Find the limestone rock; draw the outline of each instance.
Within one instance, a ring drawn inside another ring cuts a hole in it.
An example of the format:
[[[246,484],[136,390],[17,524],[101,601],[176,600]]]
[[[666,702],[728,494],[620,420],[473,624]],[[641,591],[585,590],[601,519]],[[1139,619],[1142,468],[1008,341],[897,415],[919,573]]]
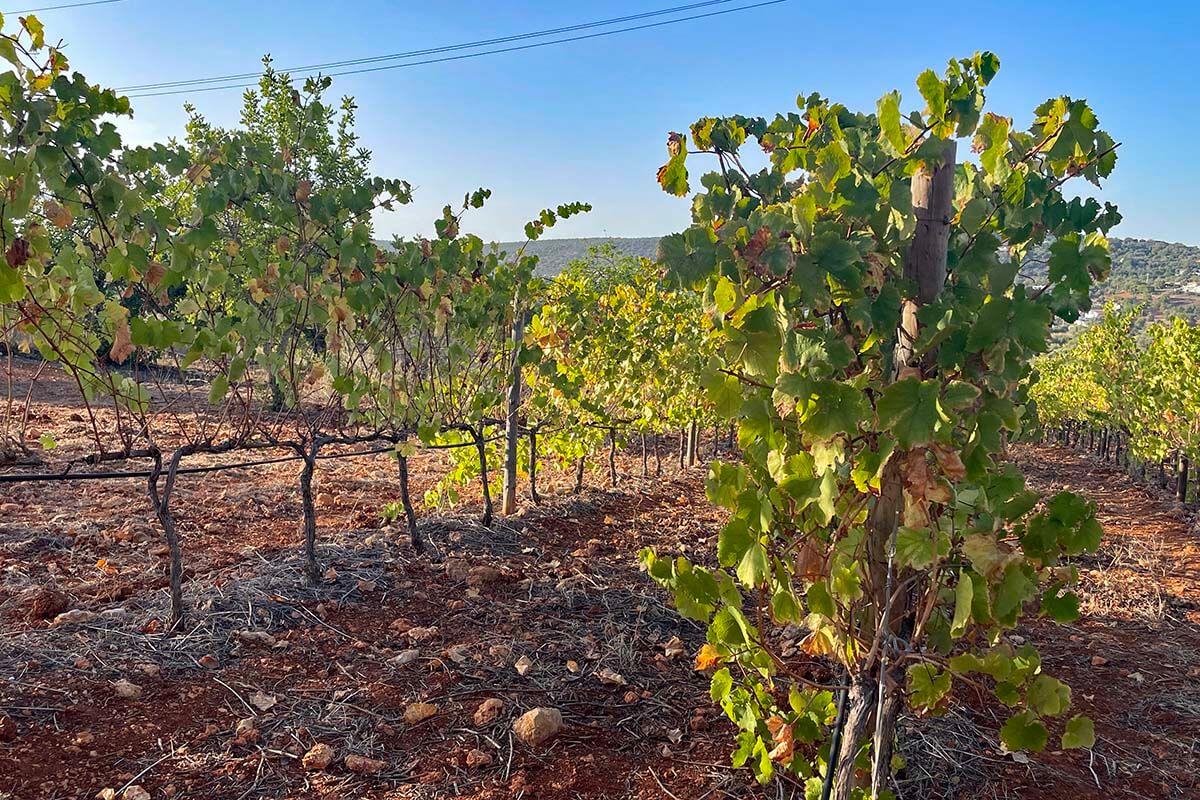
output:
[[[560,732],[563,725],[562,715],[560,709],[541,707],[530,710],[514,721],[513,731],[518,740],[529,746],[536,747],[546,743]]]
[[[113,691],[120,699],[130,700],[140,698],[143,692],[142,687],[126,679],[120,679],[113,683]]]
[[[413,725],[435,716],[439,711],[438,706],[430,703],[418,702],[407,705],[404,714],[404,719],[406,723]]]

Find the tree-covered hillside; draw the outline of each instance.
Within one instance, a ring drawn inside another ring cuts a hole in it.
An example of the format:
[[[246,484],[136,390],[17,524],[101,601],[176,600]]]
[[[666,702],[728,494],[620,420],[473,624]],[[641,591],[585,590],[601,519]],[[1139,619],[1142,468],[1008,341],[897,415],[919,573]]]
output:
[[[591,249],[609,246],[618,254],[655,259],[660,237],[590,237],[583,238],[541,239],[530,242],[500,242],[499,249],[512,254],[524,246],[526,253],[539,256],[538,274],[545,276],[558,275],[569,263],[586,257]],[[376,243],[387,248],[390,243],[382,240]]]
[[[1097,287],[1099,299],[1114,296],[1136,296],[1144,298],[1148,290],[1153,294],[1186,292],[1187,287],[1192,286],[1196,302],[1200,305],[1200,247],[1179,243],[1145,239],[1111,238],[1113,267],[1109,279]],[[655,237],[629,238],[603,238],[544,239],[528,244],[527,251],[541,257],[540,271],[555,275],[570,262],[586,255],[589,248],[610,243],[620,253],[655,258],[659,238]],[[501,243],[502,249],[515,250],[520,243]],[[1045,252],[1041,257],[1041,277],[1044,277]],[[1032,276],[1039,275],[1036,267],[1026,272]]]
[[[1156,240],[1125,238],[1111,238],[1112,268],[1108,279],[1093,288],[1094,313],[1099,311],[1105,303],[1112,301],[1123,305],[1146,304],[1145,321],[1180,316],[1192,322],[1200,321],[1200,247]],[[1030,282],[1039,282],[1045,278],[1048,249],[1034,253],[1021,272]]]

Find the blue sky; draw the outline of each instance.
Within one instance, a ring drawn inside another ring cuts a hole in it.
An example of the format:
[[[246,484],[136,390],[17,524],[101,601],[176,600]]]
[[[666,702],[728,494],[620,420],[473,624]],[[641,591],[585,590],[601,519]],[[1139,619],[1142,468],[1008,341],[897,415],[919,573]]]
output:
[[[878,96],[895,87],[905,92],[906,108],[920,105],[913,79],[924,67],[942,68],[948,58],[990,48],[1000,56],[1003,68],[989,92],[989,108],[1027,125],[1031,110],[1044,98],[1061,93],[1090,99],[1103,125],[1122,145],[1117,171],[1100,196],[1119,204],[1125,219],[1116,234],[1200,244],[1200,158],[1192,148],[1200,123],[1200,75],[1195,71],[1200,3],[1023,2],[956,4],[950,14],[889,2],[788,3],[611,37],[461,61],[339,78],[333,92],[355,95],[360,108],[358,129],[380,175],[409,179],[418,190],[415,205],[377,220],[380,235],[428,233],[439,209],[480,185],[494,189],[489,207],[469,217],[468,228],[489,239],[518,239],[522,224],[544,206],[581,199],[596,206],[592,213],[555,229],[554,236],[652,236],[676,230],[688,223],[688,202],[664,195],[653,180],[665,157],[665,136],[704,115],[766,115],[793,110],[797,93],[817,91],[857,108],[872,109]],[[265,52],[283,67],[446,45],[682,5],[688,0],[624,0],[604,2],[525,0],[395,2],[123,0],[112,4],[39,13],[50,38],[63,38],[71,64],[92,80],[115,86],[254,71]],[[188,98],[219,124],[237,120],[239,90],[136,99],[127,136],[143,142],[181,133]]]

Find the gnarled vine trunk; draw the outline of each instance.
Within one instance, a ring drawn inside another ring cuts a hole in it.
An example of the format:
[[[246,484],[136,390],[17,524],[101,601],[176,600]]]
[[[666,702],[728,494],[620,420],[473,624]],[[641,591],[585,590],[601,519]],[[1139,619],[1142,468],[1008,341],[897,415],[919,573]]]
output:
[[[485,527],[491,527],[493,519],[493,504],[490,491],[486,446],[486,423],[481,422],[474,432],[474,436],[480,467],[480,478],[482,487],[483,513],[480,523]]]
[[[421,554],[425,548],[420,537],[415,510],[411,501],[409,482],[408,459],[404,454],[397,454],[401,504],[405,514],[411,544],[416,554]]]
[[[315,585],[319,583],[321,576],[315,550],[316,529],[317,525],[313,488],[313,481],[319,445],[315,440],[306,448],[300,447],[298,451],[304,462],[299,478],[301,494],[303,519],[302,526],[306,576],[310,584]]]
[[[161,455],[155,451],[153,455],[153,465],[148,479],[147,490],[167,543],[169,560],[168,573],[170,601],[170,622],[167,630],[175,631],[182,625],[184,618],[183,596],[182,592],[183,572],[181,546],[175,519],[170,508],[170,503],[176,483],[177,473],[181,460],[192,451],[188,446],[174,451],[169,461],[161,491],[159,485],[164,476]]]

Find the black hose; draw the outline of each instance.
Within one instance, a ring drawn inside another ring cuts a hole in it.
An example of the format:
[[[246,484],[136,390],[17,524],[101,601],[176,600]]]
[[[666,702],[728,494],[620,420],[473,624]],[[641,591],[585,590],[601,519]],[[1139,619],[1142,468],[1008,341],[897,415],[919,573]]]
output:
[[[846,707],[849,690],[849,685],[842,689],[839,697],[836,721],[830,744],[830,749],[823,783],[821,796],[822,800],[829,800],[833,784],[833,777],[837,768],[842,736],[846,720]],[[848,669],[846,673],[847,685],[849,677]]]
[[[0,484],[36,482],[45,482],[145,478],[152,474],[150,470],[74,473],[45,473],[0,475]],[[215,465],[181,468],[176,471],[177,475],[209,473],[235,469],[267,465],[301,460],[301,456],[294,455],[274,458]],[[393,451],[393,446],[389,446],[345,453],[330,453],[317,456],[318,460],[348,458],[382,454]],[[462,443],[423,445],[418,449],[451,449],[463,447],[475,447],[477,442],[471,441]],[[486,443],[497,441],[504,437],[498,436],[483,440]]]

